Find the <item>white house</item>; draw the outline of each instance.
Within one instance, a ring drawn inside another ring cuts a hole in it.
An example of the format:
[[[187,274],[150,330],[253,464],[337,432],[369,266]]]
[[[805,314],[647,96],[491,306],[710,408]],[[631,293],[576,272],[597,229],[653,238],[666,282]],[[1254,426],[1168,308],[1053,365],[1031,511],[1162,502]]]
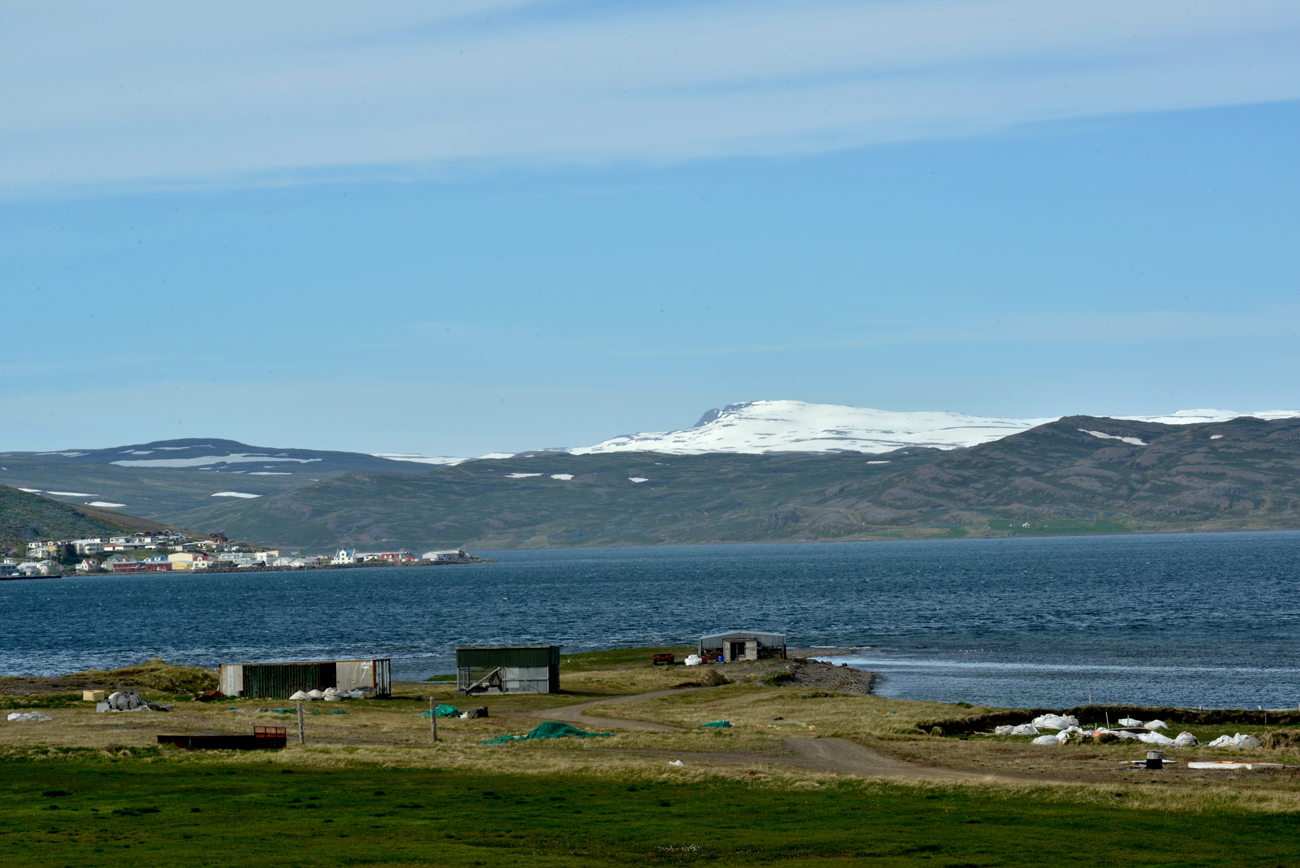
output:
[[[335,556],[331,560],[331,564],[336,565],[347,565],[356,564],[358,560],[355,550],[339,550]]]
[[[18,565],[18,573],[26,577],[32,577],[45,576],[56,577],[62,575],[62,566],[56,562],[48,560],[43,561],[22,563]]]
[[[97,538],[95,539],[83,539],[73,540],[71,544],[74,548],[76,554],[85,556],[102,554],[105,550],[105,540]]]

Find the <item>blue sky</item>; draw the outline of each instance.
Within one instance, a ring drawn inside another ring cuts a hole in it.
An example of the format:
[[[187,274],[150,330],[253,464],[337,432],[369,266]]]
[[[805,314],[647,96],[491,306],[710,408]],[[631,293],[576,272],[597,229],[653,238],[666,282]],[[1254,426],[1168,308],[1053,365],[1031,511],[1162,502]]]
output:
[[[617,434],[685,427],[711,406],[765,398],[1020,417],[1296,407],[1300,344],[1300,8],[1291,2],[1177,3],[930,2],[621,4],[506,2],[367,5],[364,10],[306,4],[44,4],[0,10],[0,269],[7,305],[0,448],[38,450],[184,437],[226,437],[264,445],[461,455],[593,443]]]

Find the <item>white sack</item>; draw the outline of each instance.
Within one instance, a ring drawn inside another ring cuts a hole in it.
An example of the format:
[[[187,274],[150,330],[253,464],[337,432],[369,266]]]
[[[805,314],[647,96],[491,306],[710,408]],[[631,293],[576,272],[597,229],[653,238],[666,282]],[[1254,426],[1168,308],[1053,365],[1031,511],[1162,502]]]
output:
[[[1175,746],[1180,747],[1194,747],[1199,745],[1198,739],[1189,732],[1183,731],[1174,740]]]
[[[1062,743],[1057,735],[1042,735],[1032,740],[1031,744],[1038,745],[1047,745],[1058,746]]]
[[[314,700],[318,700],[323,699],[324,694],[318,689],[314,689],[308,692],[309,697]]]
[[[1237,733],[1232,736],[1223,735],[1204,746],[1211,747],[1253,748],[1262,746],[1262,742],[1253,736],[1244,734]]]
[[[1077,727],[1080,722],[1073,716],[1063,716],[1049,713],[1034,719],[1032,722],[1034,726],[1040,729],[1049,729],[1062,730],[1067,729],[1072,726]]]
[[[1152,730],[1166,730],[1169,728],[1167,724],[1161,720],[1157,719],[1157,720],[1150,721],[1145,724],[1145,728]]]
[[[300,690],[289,696],[289,700],[300,701],[310,701],[314,698],[305,692]]]
[[[696,666],[701,665],[702,659],[696,654],[690,654],[685,660],[685,666]]]
[[[1118,725],[1122,727],[1143,727],[1143,722],[1139,720],[1131,718],[1123,718],[1118,721]]]
[[[1138,734],[1137,739],[1142,742],[1149,744],[1163,746],[1175,746],[1175,740],[1161,734],[1153,732]]]

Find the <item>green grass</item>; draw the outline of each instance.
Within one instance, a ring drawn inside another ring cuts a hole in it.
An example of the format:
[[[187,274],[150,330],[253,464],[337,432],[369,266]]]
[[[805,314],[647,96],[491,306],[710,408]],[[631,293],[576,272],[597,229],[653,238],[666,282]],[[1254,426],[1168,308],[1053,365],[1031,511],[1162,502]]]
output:
[[[0,709],[6,710],[27,709],[74,708],[80,706],[82,701],[81,693],[66,693],[64,694],[44,694],[16,697],[0,696]]]
[[[1030,521],[1031,527],[1027,528],[1021,527],[1025,522],[1025,518],[1005,519],[990,519],[987,524],[990,531],[1004,534],[1009,533],[1016,536],[1055,536],[1085,534],[1117,534],[1134,532],[1134,528],[1121,521],[1110,519],[1051,519]]]
[[[561,671],[577,672],[607,668],[613,666],[642,665],[651,666],[653,655],[660,653],[674,653],[678,662],[683,661],[685,657],[697,649],[691,647],[682,646],[678,647],[647,647],[612,649],[603,651],[575,653],[561,656]]]
[[[1195,866],[1271,866],[1291,863],[1300,826],[1294,814],[1197,813],[1127,810],[1122,792],[1102,792],[1085,802],[1047,790],[1023,791],[921,787],[851,781],[804,789],[721,781],[621,780],[576,776],[485,776],[473,770],[295,767],[247,756],[236,762],[150,750],[135,758],[110,760],[98,755],[0,761],[0,856],[7,865],[182,864],[189,866],[272,865],[592,866],[597,865],[790,865],[971,866],[1065,864]]]

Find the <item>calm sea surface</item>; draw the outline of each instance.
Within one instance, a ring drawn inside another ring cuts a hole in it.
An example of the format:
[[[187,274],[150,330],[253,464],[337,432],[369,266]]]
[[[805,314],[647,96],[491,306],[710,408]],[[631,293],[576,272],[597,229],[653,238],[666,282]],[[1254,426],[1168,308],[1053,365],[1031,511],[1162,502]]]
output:
[[[392,657],[397,679],[412,680],[451,670],[456,644],[553,643],[574,651],[622,646],[692,644],[700,634],[739,626],[787,632],[791,646],[856,648],[850,664],[882,674],[878,692],[887,696],[1012,706],[1067,706],[1092,701],[1215,707],[1300,706],[1300,532],[1038,539],[557,550],[491,553],[497,564],[201,576],[148,575],[0,582],[0,674],[50,674],[115,667],[157,656],[175,663],[203,665],[262,660]]]

